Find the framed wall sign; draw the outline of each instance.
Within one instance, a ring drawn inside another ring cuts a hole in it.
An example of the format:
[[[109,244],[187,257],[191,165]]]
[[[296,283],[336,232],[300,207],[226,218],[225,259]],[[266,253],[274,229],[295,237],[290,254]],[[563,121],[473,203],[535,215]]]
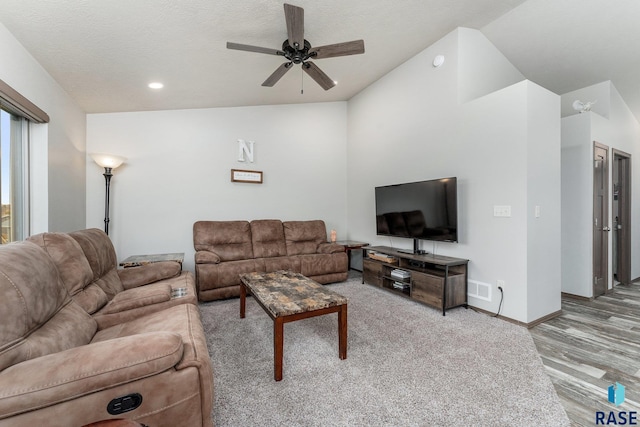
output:
[[[254,183],[261,184],[263,181],[263,172],[261,171],[249,170],[245,170],[231,169],[231,181],[234,182]]]

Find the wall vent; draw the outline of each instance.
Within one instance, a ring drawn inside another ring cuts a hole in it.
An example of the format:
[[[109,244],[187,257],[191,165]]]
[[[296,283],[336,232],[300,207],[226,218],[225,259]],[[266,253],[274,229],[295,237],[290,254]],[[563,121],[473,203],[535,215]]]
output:
[[[471,297],[480,299],[486,301],[491,301],[491,293],[492,287],[490,284],[468,279],[468,296]]]

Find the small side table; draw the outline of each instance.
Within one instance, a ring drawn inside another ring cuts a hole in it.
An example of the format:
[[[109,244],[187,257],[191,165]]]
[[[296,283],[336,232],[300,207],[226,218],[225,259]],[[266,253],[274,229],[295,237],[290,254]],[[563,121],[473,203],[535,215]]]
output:
[[[344,246],[347,253],[348,259],[348,270],[352,269],[351,268],[351,250],[358,250],[365,246],[369,246],[369,243],[349,240],[345,240],[341,241],[332,242]],[[360,270],[355,270],[358,271]]]
[[[132,267],[136,267],[146,265],[157,262],[168,261],[173,261],[179,263],[181,267],[184,260],[184,253],[168,253],[164,254],[159,254],[137,255],[129,256],[124,260],[119,263],[120,266],[125,268]]]

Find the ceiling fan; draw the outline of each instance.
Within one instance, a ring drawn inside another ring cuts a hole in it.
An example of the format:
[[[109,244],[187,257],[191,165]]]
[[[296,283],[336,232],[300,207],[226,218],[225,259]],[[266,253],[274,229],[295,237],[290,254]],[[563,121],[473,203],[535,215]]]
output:
[[[284,3],[284,8],[288,37],[282,44],[281,50],[228,42],[226,48],[231,49],[282,56],[289,61],[280,66],[263,82],[262,86],[272,87],[296,64],[302,64],[302,69],[325,90],[329,90],[337,84],[315,64],[311,60],[359,54],[364,53],[364,40],[358,40],[316,47],[312,47],[310,43],[304,39],[304,8]]]

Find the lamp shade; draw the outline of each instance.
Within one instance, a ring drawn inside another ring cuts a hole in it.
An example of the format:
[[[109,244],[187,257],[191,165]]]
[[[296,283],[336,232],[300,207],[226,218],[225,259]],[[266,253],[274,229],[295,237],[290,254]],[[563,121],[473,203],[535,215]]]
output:
[[[110,168],[114,169],[120,166],[126,159],[126,158],[119,156],[109,154],[101,153],[92,153],[90,155],[95,162],[102,167],[106,168]]]

